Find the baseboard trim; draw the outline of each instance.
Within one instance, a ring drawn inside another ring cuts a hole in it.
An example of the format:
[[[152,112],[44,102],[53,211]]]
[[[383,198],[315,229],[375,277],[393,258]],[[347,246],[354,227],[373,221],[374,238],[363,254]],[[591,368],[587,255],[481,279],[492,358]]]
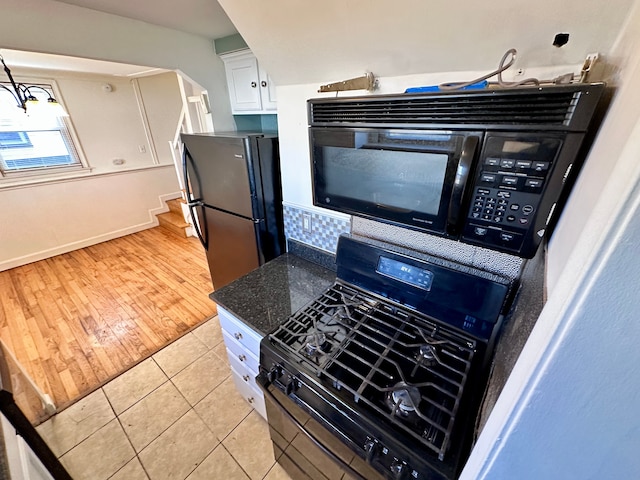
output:
[[[181,192],[172,192],[172,193],[160,195],[159,197],[160,207],[155,208],[149,210],[149,217],[151,222],[155,222],[157,226],[158,221],[155,217],[159,214],[168,212],[169,208],[165,201],[172,200],[177,198],[181,198]]]
[[[163,213],[170,210],[165,201],[181,197],[180,192],[172,192],[172,193],[160,195],[158,198],[162,206],[148,210],[150,221],[80,240],[30,254],[0,262],[0,271],[4,271],[48,258],[66,253],[117,238],[158,226],[157,213]]]

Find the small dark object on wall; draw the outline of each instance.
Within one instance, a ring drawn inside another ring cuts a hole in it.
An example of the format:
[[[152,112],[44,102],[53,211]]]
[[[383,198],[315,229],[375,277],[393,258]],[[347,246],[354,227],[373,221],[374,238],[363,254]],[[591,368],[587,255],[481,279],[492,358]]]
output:
[[[567,33],[558,33],[554,38],[553,45],[557,47],[561,47],[569,42],[569,34]]]

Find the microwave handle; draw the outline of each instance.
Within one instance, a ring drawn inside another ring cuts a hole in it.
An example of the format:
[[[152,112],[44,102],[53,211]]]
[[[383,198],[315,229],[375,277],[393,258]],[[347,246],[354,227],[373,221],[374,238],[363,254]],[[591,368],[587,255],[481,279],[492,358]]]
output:
[[[456,171],[455,178],[448,211],[447,226],[448,233],[457,233],[457,229],[460,222],[459,218],[468,179],[471,172],[472,163],[480,140],[478,136],[467,136],[464,141],[461,153]]]

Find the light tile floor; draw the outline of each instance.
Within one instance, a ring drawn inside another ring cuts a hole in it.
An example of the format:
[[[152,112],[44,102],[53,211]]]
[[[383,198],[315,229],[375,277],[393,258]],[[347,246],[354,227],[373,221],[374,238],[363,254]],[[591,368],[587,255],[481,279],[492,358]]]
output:
[[[267,424],[244,400],[236,391],[231,376],[217,316],[210,320],[39,426],[38,430],[75,480],[291,480],[274,460]]]

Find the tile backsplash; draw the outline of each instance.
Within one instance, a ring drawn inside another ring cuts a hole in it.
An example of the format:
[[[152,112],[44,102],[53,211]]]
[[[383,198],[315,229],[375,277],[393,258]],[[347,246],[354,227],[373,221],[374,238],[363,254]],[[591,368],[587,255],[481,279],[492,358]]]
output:
[[[306,244],[333,254],[336,253],[338,239],[341,233],[349,233],[413,250],[417,252],[438,257],[490,273],[513,279],[518,277],[524,261],[518,257],[409,229],[355,216],[348,220],[321,213],[314,209],[305,209],[296,205],[284,204],[284,221],[286,238]],[[304,215],[310,215],[311,231],[304,231],[303,226]]]
[[[303,208],[288,204],[284,204],[284,219],[285,235],[287,239],[293,239],[331,253],[335,253],[339,236],[343,233],[350,233],[351,229],[350,222],[351,221],[329,215],[319,213],[314,210],[306,210]],[[311,225],[310,231],[303,230],[303,215],[310,215]]]

